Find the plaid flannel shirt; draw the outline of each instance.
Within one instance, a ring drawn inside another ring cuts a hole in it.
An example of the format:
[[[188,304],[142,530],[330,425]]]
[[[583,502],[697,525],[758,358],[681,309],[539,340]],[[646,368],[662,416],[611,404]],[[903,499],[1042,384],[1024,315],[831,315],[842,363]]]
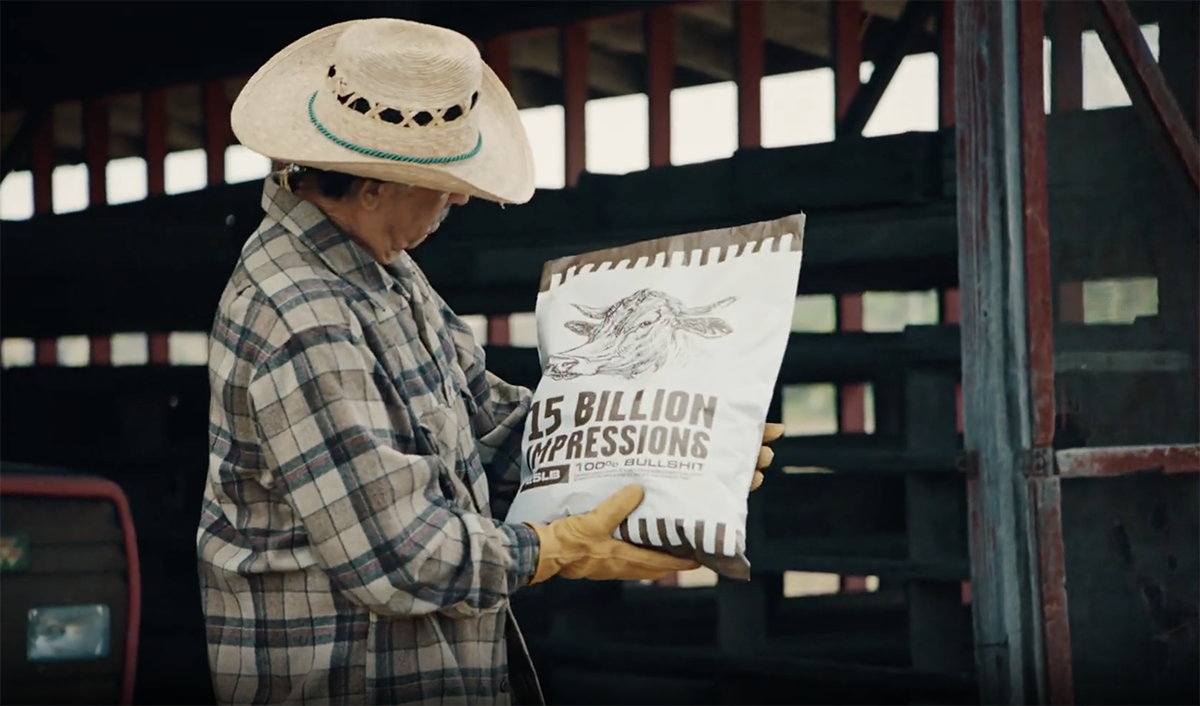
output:
[[[197,541],[210,664],[219,703],[510,703],[508,647],[520,658],[520,683],[542,699],[508,606],[510,594],[528,582],[536,568],[537,538],[530,528],[491,519],[504,514],[517,488],[520,432],[531,399],[528,389],[508,385],[488,372],[470,329],[447,307],[406,253],[394,266],[380,266],[313,207],[267,179],[263,193],[264,221],[248,241],[220,301],[210,347],[210,463]]]

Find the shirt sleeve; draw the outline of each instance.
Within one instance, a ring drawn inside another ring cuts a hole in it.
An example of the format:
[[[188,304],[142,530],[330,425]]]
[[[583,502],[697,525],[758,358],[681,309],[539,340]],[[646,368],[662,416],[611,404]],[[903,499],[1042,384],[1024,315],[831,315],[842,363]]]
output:
[[[441,490],[439,475],[448,472],[439,457],[404,454],[392,445],[393,428],[374,377],[378,366],[345,328],[325,326],[294,333],[259,365],[248,392],[274,482],[302,523],[312,547],[330,579],[354,601],[381,615],[397,616],[441,612],[456,618],[500,610],[514,591],[527,584],[537,565],[537,536],[529,527],[507,524],[451,506]]]
[[[492,512],[495,517],[505,517],[520,485],[521,455],[521,443],[525,423],[531,404],[532,392],[526,388],[508,383],[486,369],[484,350],[476,343],[472,330],[445,307],[442,314],[454,339],[460,364],[466,377],[472,402],[470,406],[472,429],[477,442],[480,458],[488,477]]]

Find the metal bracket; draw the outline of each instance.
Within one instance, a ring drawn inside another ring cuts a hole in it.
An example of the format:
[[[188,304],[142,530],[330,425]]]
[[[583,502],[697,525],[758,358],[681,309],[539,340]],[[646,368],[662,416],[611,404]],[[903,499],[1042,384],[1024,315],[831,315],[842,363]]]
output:
[[[1022,472],[1028,478],[1043,478],[1053,476],[1055,472],[1054,461],[1054,450],[1050,447],[1038,447],[1033,449],[1027,449],[1022,451]]]

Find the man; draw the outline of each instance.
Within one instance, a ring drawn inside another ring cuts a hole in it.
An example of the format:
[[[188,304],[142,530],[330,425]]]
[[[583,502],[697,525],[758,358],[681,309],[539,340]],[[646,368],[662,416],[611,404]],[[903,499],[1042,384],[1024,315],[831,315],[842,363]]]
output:
[[[451,208],[475,196],[501,203],[525,203],[533,194],[532,155],[515,104],[470,40],[449,30],[383,18],[335,25],[302,38],[276,55],[252,77],[233,107],[232,126],[241,143],[283,165],[263,186],[264,221],[248,241],[217,309],[209,361],[211,391],[210,466],[198,537],[201,584],[215,692],[221,703],[540,703],[542,697],[508,603],[519,587],[551,578],[654,579],[696,564],[612,539],[615,528],[641,502],[641,487],[630,485],[590,513],[539,526],[501,523],[519,483],[519,444],[531,393],[490,375],[469,329],[442,301],[406,252],[434,232]]]

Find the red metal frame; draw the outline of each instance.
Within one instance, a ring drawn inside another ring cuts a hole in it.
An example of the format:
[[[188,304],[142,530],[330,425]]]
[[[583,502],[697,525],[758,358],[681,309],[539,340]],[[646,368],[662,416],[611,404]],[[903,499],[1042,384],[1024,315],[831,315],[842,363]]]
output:
[[[1055,453],[1057,475],[1062,478],[1107,477],[1147,471],[1156,471],[1168,474],[1200,473],[1200,444],[1180,445],[1082,448],[1061,450]]]
[[[61,476],[31,476],[5,475],[0,477],[0,495],[15,495],[72,498],[106,499],[116,507],[124,536],[127,561],[129,596],[124,666],[121,684],[121,704],[132,704],[135,684],[140,624],[141,595],[140,568],[135,529],[127,499],[120,487],[105,479],[89,477]]]
[[[99,99],[84,103],[83,125],[85,157],[87,168],[89,197],[88,208],[107,204],[107,194],[106,167],[109,160],[109,121],[107,100]]]
[[[1031,441],[1034,455],[1052,446],[1055,428],[1054,331],[1048,205],[1044,91],[1043,40],[1045,36],[1044,11],[1042,0],[1028,0],[1017,4],[1018,81],[1020,86],[1022,227],[1024,237],[1026,329],[1031,408]],[[1041,477],[1042,471],[1050,475],[1052,468],[1039,469],[1031,458],[1029,489],[1036,525],[1036,542],[1041,600],[1041,619],[1045,664],[1045,682],[1051,704],[1073,704],[1073,677],[1059,480],[1053,476]]]

